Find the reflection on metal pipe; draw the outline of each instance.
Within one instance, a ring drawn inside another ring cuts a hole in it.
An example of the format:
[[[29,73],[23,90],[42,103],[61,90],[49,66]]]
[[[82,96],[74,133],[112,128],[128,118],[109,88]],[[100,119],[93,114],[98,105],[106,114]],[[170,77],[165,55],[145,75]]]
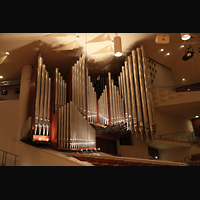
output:
[[[132,134],[134,129],[134,132],[136,135],[137,138],[137,114],[136,107],[135,96],[135,92],[133,78],[133,70],[131,60],[131,56],[128,56],[128,63],[129,75],[130,85],[131,97],[132,113],[132,121],[133,125]]]
[[[142,112],[141,108],[140,93],[139,86],[138,73],[139,75],[138,70],[137,64],[136,51],[134,50],[132,50],[133,67],[133,73],[134,77],[135,89],[136,96],[137,112],[139,126],[138,131],[139,131],[141,135],[141,139],[143,140],[143,127]]]
[[[36,88],[35,107],[35,118],[34,131],[34,135],[42,135],[47,136],[49,135],[50,117],[50,102],[51,82],[51,78],[49,78],[49,74],[45,69],[45,65],[43,64],[43,60],[41,56],[39,56],[38,59],[37,76],[36,80],[37,80],[36,84]]]

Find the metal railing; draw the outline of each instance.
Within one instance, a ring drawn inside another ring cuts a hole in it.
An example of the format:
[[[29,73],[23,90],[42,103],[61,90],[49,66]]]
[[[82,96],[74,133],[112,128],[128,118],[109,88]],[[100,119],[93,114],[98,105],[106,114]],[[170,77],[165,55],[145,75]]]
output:
[[[160,135],[157,136],[161,139],[171,140],[183,142],[197,143],[197,140],[196,142],[194,132],[188,131],[183,131],[179,132],[166,134]]]
[[[17,158],[18,157],[20,157],[18,155],[2,150],[0,150],[2,153],[3,151],[3,154],[1,166],[6,166],[7,156],[8,155],[14,156],[15,157],[14,160],[14,166],[16,166]]]
[[[200,91],[200,86],[198,85],[193,84],[191,85],[183,85],[169,86],[158,86],[158,87],[163,89],[168,90],[175,92],[183,92],[196,91]]]

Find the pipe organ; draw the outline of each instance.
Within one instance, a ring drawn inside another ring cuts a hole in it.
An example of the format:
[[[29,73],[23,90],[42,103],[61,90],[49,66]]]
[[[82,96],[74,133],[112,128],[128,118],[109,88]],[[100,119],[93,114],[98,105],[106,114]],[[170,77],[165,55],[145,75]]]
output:
[[[103,92],[98,100],[94,86],[89,75],[85,60],[84,54],[71,68],[67,75],[66,80],[56,67],[51,83],[51,80],[44,64],[41,56],[38,57],[38,61],[33,71],[31,78],[29,116],[31,117],[32,127],[28,137],[34,141],[47,141],[51,142],[52,147],[58,150],[67,150],[83,148],[96,148],[96,130],[89,124],[93,123],[109,127],[113,130],[117,127],[121,130],[126,126],[126,130],[130,131],[137,136],[140,135],[141,139],[146,141],[147,143],[152,142],[156,129],[156,125],[151,90],[151,82],[149,70],[149,66],[143,45],[130,53],[121,69],[118,78],[118,85],[114,85],[114,80],[111,79],[111,73],[109,72]]]
[[[67,129],[66,127],[67,117],[67,113],[66,94],[66,83],[62,76],[60,72],[58,72],[58,68],[56,68],[55,71],[55,101],[54,109],[55,107],[55,112],[58,112],[58,147],[61,148],[66,148],[68,143]]]
[[[51,78],[49,78],[49,74],[47,70],[46,71],[46,67],[43,63],[43,58],[39,55],[37,63],[31,77],[32,84],[31,85],[32,92],[29,98],[29,110],[32,109],[32,114],[30,110],[29,113],[30,118],[31,116],[32,121],[31,125],[32,125],[31,131],[29,135],[33,141],[42,140],[49,141],[50,135],[50,108],[51,88]]]
[[[141,47],[131,51],[132,55],[128,56],[126,61],[125,61],[119,76],[118,77],[118,83],[119,87],[115,86],[114,82],[111,78],[111,74],[109,71],[108,75],[107,88],[106,86],[102,94],[102,95],[98,101],[99,107],[99,123],[102,125],[106,125],[108,124],[112,126],[116,125],[120,123],[125,123],[127,126],[127,130],[129,130],[137,136],[140,134],[142,140],[146,140],[147,143],[152,142],[153,144],[153,139],[156,129],[156,124],[155,120],[153,104],[151,92],[151,82],[149,68],[149,62],[147,62],[147,58],[144,52],[144,48],[142,45]]]
[[[96,148],[96,132],[94,128],[92,128],[85,118],[86,118],[86,115],[89,122],[96,122],[96,94],[90,80],[90,76],[88,76],[88,71],[85,67],[85,55],[83,55],[72,67],[69,73],[71,73],[70,79],[68,81],[72,87],[68,89],[71,91],[71,97],[68,102],[66,101],[67,97],[67,87],[64,79],[58,71],[58,68],[55,69],[53,84],[53,88],[55,88],[55,92],[53,94],[54,108],[54,112],[52,114],[57,121],[57,128],[53,129],[52,138],[52,143],[54,148],[63,150],[66,149],[91,148]]]

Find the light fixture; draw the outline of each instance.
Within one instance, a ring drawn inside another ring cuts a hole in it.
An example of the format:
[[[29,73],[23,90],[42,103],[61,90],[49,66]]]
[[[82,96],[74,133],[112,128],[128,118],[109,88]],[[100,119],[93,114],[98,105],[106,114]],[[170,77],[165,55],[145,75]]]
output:
[[[186,61],[189,60],[189,59],[194,57],[195,56],[195,52],[193,51],[193,47],[188,47],[185,51],[185,53],[183,57],[182,56],[182,60]],[[190,49],[191,49],[191,50],[190,51]]]
[[[170,55],[170,53],[167,53],[167,55]]]
[[[185,45],[180,46],[183,48],[184,46]]]
[[[79,37],[79,36],[77,36],[76,38],[78,41]]]
[[[158,159],[158,156],[155,156],[155,159]]]
[[[182,81],[185,81],[185,78],[183,78]]]
[[[114,39],[114,52],[116,57],[118,57],[122,56],[122,50],[121,41],[121,37],[120,37],[117,35]]]
[[[184,40],[189,40],[191,38],[191,34],[189,33],[181,33],[181,39]]]
[[[114,41],[112,39],[111,44],[114,44]]]
[[[195,116],[195,118],[199,118],[199,116]]]
[[[0,78],[3,78],[3,76],[0,76]]]
[[[161,49],[161,51],[164,51],[164,49]]]
[[[7,95],[8,91],[4,89],[3,88],[1,94],[3,95]]]
[[[9,55],[9,52],[4,52],[8,55]]]

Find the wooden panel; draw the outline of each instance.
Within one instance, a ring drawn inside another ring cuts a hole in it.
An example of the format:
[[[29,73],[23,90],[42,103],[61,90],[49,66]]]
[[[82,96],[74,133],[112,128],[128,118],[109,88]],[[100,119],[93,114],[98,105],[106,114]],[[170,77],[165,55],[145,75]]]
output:
[[[57,150],[58,145],[57,144],[57,133],[58,119],[58,111],[52,115],[51,131],[51,144],[53,148]]]
[[[96,147],[98,148],[100,147],[102,152],[108,153],[110,154],[117,155],[117,149],[116,140],[112,140],[98,137],[96,137]]]

